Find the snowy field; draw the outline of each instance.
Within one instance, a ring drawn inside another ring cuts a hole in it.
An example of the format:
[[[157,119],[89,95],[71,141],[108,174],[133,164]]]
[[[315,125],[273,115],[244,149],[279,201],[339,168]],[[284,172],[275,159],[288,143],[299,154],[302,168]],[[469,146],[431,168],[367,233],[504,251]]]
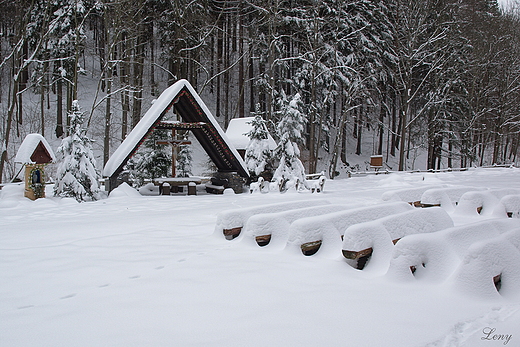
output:
[[[386,203],[382,200],[409,193],[414,189],[430,187],[459,188],[471,187],[513,194],[520,188],[520,170],[495,168],[453,173],[397,173],[327,181],[323,194],[297,193],[240,194],[183,196],[138,196],[121,189],[102,201],[80,204],[70,199],[45,198],[32,202],[22,197],[23,187],[7,185],[0,194],[0,346],[400,346],[520,346],[520,267],[518,250],[507,248],[503,236],[468,244],[464,253],[443,257],[433,253],[444,267],[431,270],[428,261],[421,271],[429,270],[429,276],[404,276],[386,263],[369,262],[365,271],[356,270],[347,263],[341,253],[321,252],[306,257],[292,247],[261,247],[242,236],[230,241],[215,229],[218,215],[223,211],[284,202],[319,199],[351,209]],[[474,192],[456,207],[447,203],[440,188],[439,198],[456,228],[496,218],[506,225],[508,220],[498,203],[499,197]],[[491,277],[482,280],[473,274],[504,266],[501,292],[489,292]],[[418,250],[411,234],[398,241],[396,248]],[[417,241],[431,240],[438,245],[449,233],[438,231]],[[471,206],[481,200],[484,206],[480,215]],[[520,228],[520,219],[512,218],[511,223]]]

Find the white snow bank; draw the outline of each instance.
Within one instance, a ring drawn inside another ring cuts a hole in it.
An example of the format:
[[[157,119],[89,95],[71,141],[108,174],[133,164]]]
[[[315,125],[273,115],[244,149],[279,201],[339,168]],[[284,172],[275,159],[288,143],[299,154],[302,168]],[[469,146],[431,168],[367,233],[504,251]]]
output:
[[[367,249],[372,248],[372,255],[369,263],[367,269],[377,268],[384,272],[388,269],[395,242],[405,236],[414,234],[429,233],[453,227],[453,222],[445,210],[439,207],[434,207],[425,209],[416,209],[382,218],[369,222],[357,224],[350,227],[345,231],[342,250],[358,252]]]
[[[433,233],[409,235],[401,239],[395,246],[387,275],[399,280],[418,280],[432,282],[443,282],[456,270],[470,246],[476,242],[495,237],[507,231],[520,227],[520,223],[516,220],[500,219],[492,219],[466,225],[450,228]]]
[[[19,201],[24,198],[24,191],[25,187],[24,183],[13,183],[7,184],[0,190],[0,207],[4,208],[13,207],[18,205]]]
[[[121,184],[116,188],[110,192],[109,196],[110,198],[131,197],[141,197],[141,194],[135,189],[130,186],[125,182]]]
[[[520,252],[508,239],[519,239],[520,229],[515,229],[504,235],[488,240],[478,242],[472,245],[468,250],[462,262],[456,271],[452,279],[452,284],[457,290],[470,295],[488,299],[495,299],[500,295],[508,298],[517,299],[520,295]]]
[[[330,202],[323,200],[305,200],[301,201],[295,201],[263,205],[244,208],[233,209],[224,211],[218,214],[214,232],[215,235],[219,236],[223,235],[224,230],[239,228],[243,228],[250,217],[257,214],[264,213],[272,213],[294,209],[330,204]]]
[[[414,188],[410,188],[394,190],[384,192],[381,197],[383,201],[402,201],[410,203],[420,201],[423,194],[425,192],[428,190],[438,188],[443,188],[440,186],[433,186],[429,185],[431,186],[426,186]]]
[[[324,205],[291,210],[275,213],[265,213],[257,214],[249,218],[242,233],[243,237],[248,239],[253,240],[258,236],[271,235],[271,238],[267,247],[276,248],[282,248],[286,245],[289,235],[290,225],[295,221],[307,217],[321,216],[338,211],[343,211],[348,208],[343,205]]]
[[[320,254],[329,254],[334,257],[336,257],[341,254],[341,236],[348,227],[355,224],[364,222],[390,215],[412,210],[414,208],[405,202],[392,202],[342,211],[327,214],[322,216],[301,218],[292,223],[289,229],[288,247],[299,250],[302,244],[310,242],[322,241],[319,251]]]

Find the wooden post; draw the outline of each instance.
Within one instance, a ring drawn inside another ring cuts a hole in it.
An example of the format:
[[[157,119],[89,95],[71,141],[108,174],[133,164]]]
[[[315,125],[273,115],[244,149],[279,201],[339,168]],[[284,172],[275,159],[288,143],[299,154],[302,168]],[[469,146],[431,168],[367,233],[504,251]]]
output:
[[[173,144],[172,145],[172,177],[176,177],[176,160],[177,154],[176,156],[177,146]],[[172,129],[172,140],[175,141],[176,139],[176,133],[175,129]]]

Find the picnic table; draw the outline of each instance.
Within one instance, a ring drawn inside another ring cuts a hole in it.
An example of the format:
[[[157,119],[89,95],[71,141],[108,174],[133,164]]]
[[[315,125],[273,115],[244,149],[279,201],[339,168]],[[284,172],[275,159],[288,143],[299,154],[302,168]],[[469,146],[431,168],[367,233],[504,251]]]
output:
[[[153,184],[159,187],[159,195],[169,195],[171,191],[172,193],[183,192],[183,186],[188,186],[188,195],[196,195],[196,191],[195,186],[202,183],[202,179],[199,177],[171,177],[167,178],[156,178],[152,180]],[[193,189],[189,190],[191,186]]]

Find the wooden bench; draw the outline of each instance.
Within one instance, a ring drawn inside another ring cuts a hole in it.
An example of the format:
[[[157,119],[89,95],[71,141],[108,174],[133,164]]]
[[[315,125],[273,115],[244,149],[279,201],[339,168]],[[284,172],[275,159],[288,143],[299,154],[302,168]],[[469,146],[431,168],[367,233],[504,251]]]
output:
[[[202,183],[201,178],[195,177],[173,177],[169,178],[158,178],[151,180],[155,186],[159,186],[159,195],[170,195],[170,192],[177,193],[183,191],[183,187],[188,186],[188,195],[196,195],[196,190],[193,184],[197,185]]]
[[[373,252],[373,249],[374,248],[370,247],[359,251],[352,251],[343,249],[342,252],[343,256],[347,259],[353,260],[357,261],[356,268],[359,270],[361,270],[365,267],[366,263],[371,256]],[[396,240],[392,240],[393,244],[395,245],[399,240],[400,239],[394,239]]]

